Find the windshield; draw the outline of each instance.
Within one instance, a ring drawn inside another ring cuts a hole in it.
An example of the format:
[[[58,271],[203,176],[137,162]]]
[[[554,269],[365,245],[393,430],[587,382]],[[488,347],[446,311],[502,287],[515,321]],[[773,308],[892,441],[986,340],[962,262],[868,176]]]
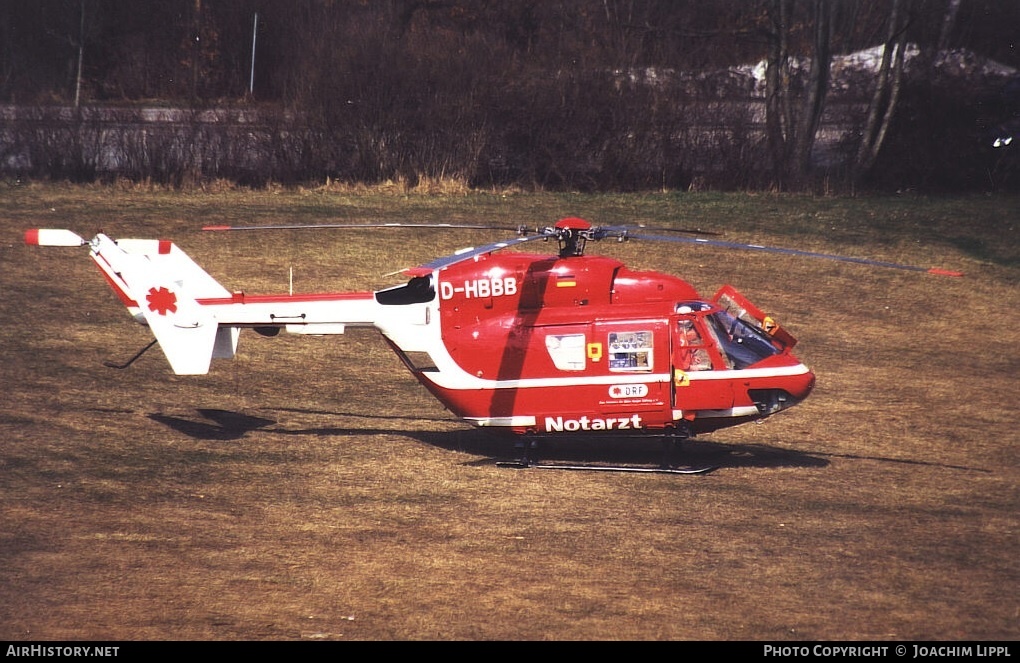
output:
[[[706,316],[710,330],[719,348],[730,367],[739,370],[780,352],[765,333],[724,311],[717,311]]]

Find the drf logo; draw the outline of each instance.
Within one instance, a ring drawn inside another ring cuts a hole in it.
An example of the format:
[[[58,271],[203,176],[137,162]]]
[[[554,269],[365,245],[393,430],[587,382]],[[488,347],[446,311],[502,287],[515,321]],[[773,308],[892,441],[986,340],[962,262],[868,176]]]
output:
[[[614,399],[631,398],[642,398],[648,396],[648,386],[645,384],[623,384],[619,385],[613,385],[609,387],[609,396]]]
[[[450,282],[444,281],[440,282],[440,295],[443,300],[450,300],[456,295],[463,295],[465,299],[496,297],[518,294],[516,277],[505,277],[503,278],[481,279],[465,280],[462,285],[456,286]]]

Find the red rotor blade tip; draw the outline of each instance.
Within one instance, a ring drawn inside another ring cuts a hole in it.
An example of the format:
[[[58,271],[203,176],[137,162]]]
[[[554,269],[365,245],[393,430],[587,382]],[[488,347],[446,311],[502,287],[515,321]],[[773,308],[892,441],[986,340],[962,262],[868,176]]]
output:
[[[934,267],[927,270],[928,273],[938,275],[954,277],[962,277],[964,276],[963,272],[948,270]]]

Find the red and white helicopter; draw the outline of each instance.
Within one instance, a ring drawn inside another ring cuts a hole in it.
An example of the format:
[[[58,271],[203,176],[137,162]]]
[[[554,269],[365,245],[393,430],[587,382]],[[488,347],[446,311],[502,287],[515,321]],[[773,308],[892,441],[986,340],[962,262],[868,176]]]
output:
[[[652,271],[633,271],[611,257],[584,255],[585,243],[608,238],[663,240],[786,253],[951,275],[958,273],[862,259],[680,236],[646,235],[624,226],[597,227],[580,218],[564,218],[551,227],[520,231],[513,239],[466,250],[405,271],[409,282],[376,292],[258,295],[228,291],[169,240],[113,239],[101,233],[87,241],[70,230],[36,229],[25,232],[28,245],[90,247],[90,256],[133,317],[151,329],[157,341],[176,375],[207,374],[212,359],[234,357],[242,328],[273,336],[280,331],[318,335],[343,334],[348,327],[376,328],[412,374],[453,414],[475,427],[513,432],[525,451],[518,464],[538,466],[527,454],[545,436],[571,435],[656,436],[675,444],[696,435],[769,417],[806,399],[815,384],[815,374],[792,354],[796,339],[729,285],[707,300],[679,277]],[[501,250],[550,237],[559,242],[558,256]],[[308,226],[213,227],[206,230],[282,229]],[[649,471],[694,472],[712,468],[682,469],[667,464]]]

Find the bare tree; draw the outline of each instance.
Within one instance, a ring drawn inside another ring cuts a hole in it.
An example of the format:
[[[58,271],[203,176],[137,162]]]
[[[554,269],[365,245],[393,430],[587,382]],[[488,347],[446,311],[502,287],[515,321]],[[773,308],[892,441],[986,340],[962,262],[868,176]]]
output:
[[[769,11],[770,29],[766,74],[766,132],[773,164],[774,177],[781,188],[805,186],[810,169],[810,158],[828,90],[832,52],[832,42],[837,23],[835,19],[840,4],[839,0],[813,0],[807,17],[795,16],[796,5],[793,0],[770,0]],[[798,19],[804,20],[811,29],[811,52],[807,59],[807,74],[794,73],[790,42],[793,31],[800,26]]]
[[[893,0],[888,20],[887,32],[883,47],[883,54],[871,100],[853,165],[853,175],[855,180],[859,180],[873,165],[882,146],[895,113],[902,86],[902,82],[906,47],[906,39],[910,0]]]
[[[961,0],[948,0],[947,8],[942,20],[939,37],[937,44],[937,49],[941,51],[948,48],[950,38],[954,30],[956,22],[956,18],[959,12]]]

